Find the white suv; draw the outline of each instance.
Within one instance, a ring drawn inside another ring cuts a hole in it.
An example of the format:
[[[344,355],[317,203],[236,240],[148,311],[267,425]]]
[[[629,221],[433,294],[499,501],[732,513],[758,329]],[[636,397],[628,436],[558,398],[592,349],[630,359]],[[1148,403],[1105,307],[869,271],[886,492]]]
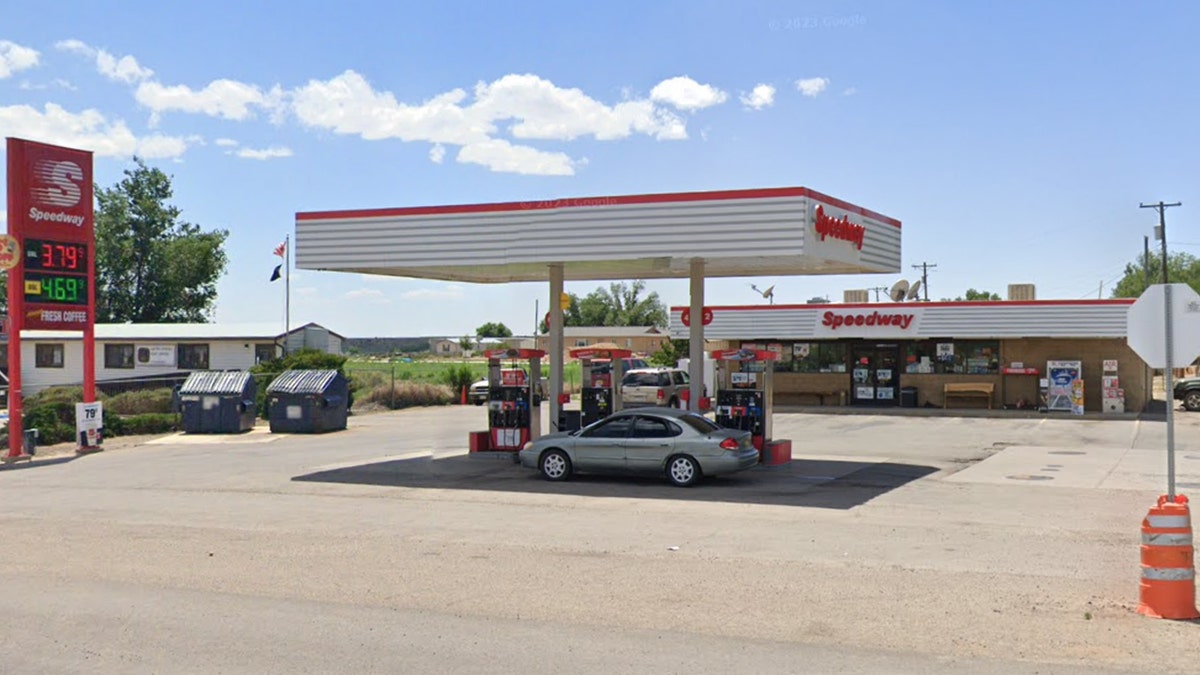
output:
[[[632,370],[624,375],[621,385],[621,395],[622,403],[627,406],[650,405],[673,407],[677,408],[682,397],[682,392],[689,388],[689,379],[687,371],[674,368],[645,368]]]

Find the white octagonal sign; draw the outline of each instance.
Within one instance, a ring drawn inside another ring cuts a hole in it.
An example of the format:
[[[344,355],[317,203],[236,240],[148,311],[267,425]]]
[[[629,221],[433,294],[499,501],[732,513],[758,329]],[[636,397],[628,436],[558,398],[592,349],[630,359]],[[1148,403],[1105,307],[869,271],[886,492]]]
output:
[[[1167,284],[1156,284],[1148,288],[1137,301],[1130,306],[1127,316],[1127,343],[1151,368],[1166,368],[1166,308],[1165,301]],[[1200,295],[1187,284],[1171,284],[1172,343],[1171,366],[1176,367],[1192,363],[1200,354]]]

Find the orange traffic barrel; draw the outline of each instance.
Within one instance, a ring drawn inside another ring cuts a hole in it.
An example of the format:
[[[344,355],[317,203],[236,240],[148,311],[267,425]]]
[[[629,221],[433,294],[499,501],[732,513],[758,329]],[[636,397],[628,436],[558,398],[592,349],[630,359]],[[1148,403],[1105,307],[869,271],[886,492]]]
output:
[[[1195,582],[1194,553],[1190,513],[1186,497],[1178,494],[1172,503],[1165,494],[1159,498],[1156,506],[1150,509],[1142,525],[1140,598],[1138,612],[1149,617],[1172,619],[1200,619],[1195,602]]]

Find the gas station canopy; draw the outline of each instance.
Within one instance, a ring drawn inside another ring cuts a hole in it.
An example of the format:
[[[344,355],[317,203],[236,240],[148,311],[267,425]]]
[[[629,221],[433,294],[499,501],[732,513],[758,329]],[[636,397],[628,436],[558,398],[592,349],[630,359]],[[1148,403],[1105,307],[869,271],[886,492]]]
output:
[[[900,268],[901,222],[801,186],[779,188],[582,198],[521,202],[296,213],[296,264],[298,268],[481,283],[549,280],[548,264],[562,265],[564,280],[688,278],[692,260],[704,260],[704,277],[877,273],[897,272]]]

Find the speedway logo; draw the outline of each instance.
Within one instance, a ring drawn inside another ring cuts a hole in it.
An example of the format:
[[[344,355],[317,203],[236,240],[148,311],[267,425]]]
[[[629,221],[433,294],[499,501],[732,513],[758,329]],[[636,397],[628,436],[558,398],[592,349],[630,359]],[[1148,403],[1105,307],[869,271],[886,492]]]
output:
[[[67,161],[41,160],[33,163],[32,170],[32,184],[29,191],[32,203],[43,207],[31,206],[29,210],[29,219],[34,222],[64,223],[80,227],[84,226],[85,216],[64,212],[79,206],[83,194],[82,183],[85,175],[83,170],[77,163]]]
[[[815,212],[814,230],[823,242],[826,237],[847,241],[855,245],[858,250],[862,249],[865,236],[865,227],[849,220],[848,216],[844,216],[840,219],[831,217],[824,212],[823,206],[818,205]]]
[[[889,326],[907,330],[912,323],[916,314],[882,314],[877,311],[866,314],[847,313],[843,314],[827,311],[823,316],[821,324],[834,331],[841,326]]]

